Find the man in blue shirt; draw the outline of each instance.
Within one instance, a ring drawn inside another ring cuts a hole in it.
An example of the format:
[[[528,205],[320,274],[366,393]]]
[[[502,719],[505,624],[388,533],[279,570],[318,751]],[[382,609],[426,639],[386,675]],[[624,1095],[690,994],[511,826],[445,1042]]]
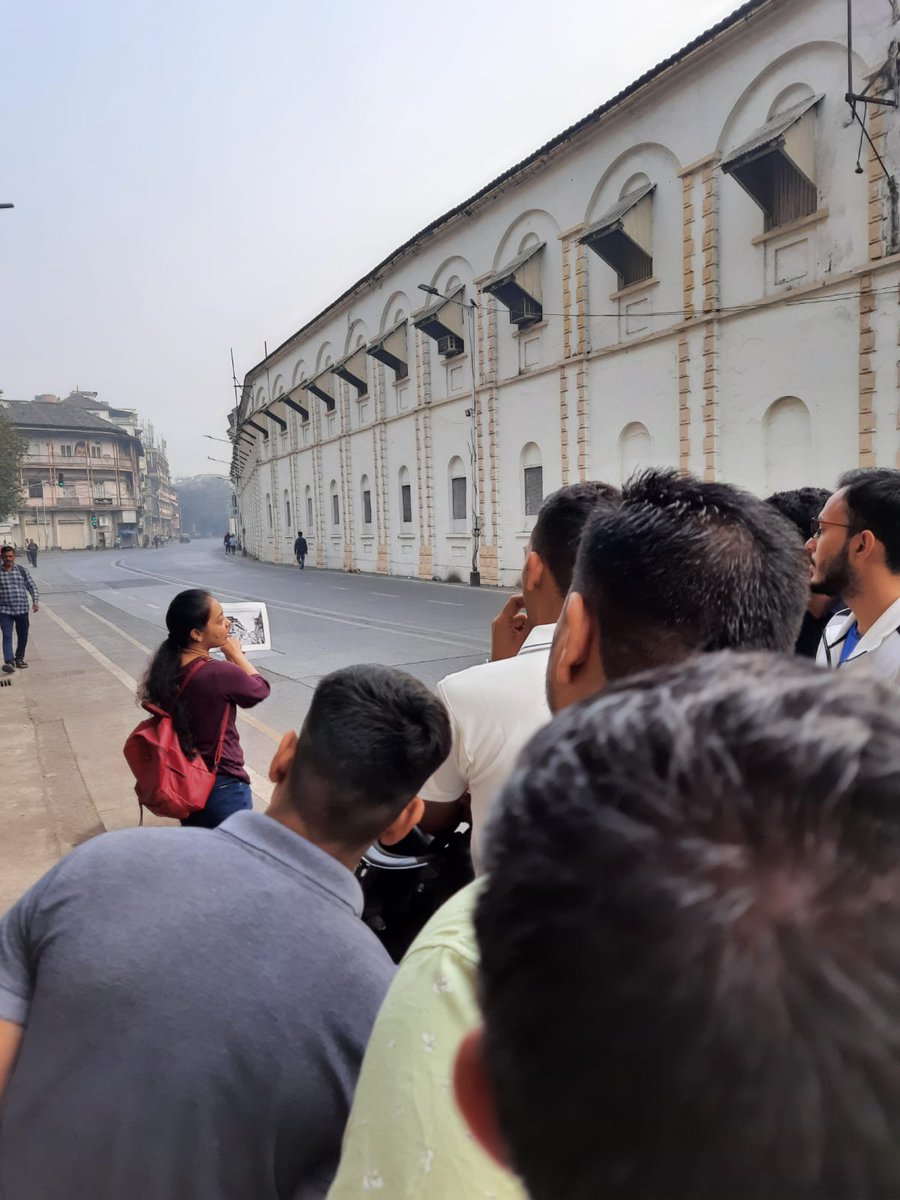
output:
[[[449,724],[443,708],[421,683],[387,667],[359,666],[335,672],[318,683],[301,735],[286,733],[269,768],[275,787],[267,814],[241,810],[212,831],[174,828],[134,829],[105,834],[72,851],[0,920],[0,1192],[5,1200],[313,1200],[324,1196],[336,1168],[341,1140],[366,1041],[394,970],[386,952],[361,919],[362,893],[352,871],[373,839],[400,841],[422,814],[417,791],[450,750]]]
[[[9,674],[17,667],[23,670],[28,665],[24,657],[29,631],[29,607],[37,614],[39,608],[38,599],[38,590],[28,570],[15,561],[15,549],[11,546],[3,546],[0,552],[0,628],[2,632],[3,672]],[[13,652],[13,630],[16,634],[16,648]]]

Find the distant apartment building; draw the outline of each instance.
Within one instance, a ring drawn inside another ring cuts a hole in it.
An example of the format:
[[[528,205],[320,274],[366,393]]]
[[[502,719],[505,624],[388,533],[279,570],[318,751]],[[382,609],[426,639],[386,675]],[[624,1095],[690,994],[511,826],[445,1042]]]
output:
[[[98,549],[147,545],[153,538],[178,535],[177,502],[170,484],[165,449],[144,445],[137,411],[114,407],[98,399],[96,393],[75,391],[63,400],[47,393],[29,401],[0,399],[0,409],[28,442],[21,470],[22,502],[18,513],[10,516],[3,532],[21,546],[33,538],[41,549]],[[154,529],[145,528],[144,492],[156,495]],[[145,482],[152,474],[154,485]]]

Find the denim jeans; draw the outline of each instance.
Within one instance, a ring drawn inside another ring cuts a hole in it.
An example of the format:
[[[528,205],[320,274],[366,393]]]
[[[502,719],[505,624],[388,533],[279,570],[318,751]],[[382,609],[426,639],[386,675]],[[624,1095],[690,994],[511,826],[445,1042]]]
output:
[[[181,825],[208,828],[215,828],[236,811],[252,808],[252,794],[249,784],[228,774],[219,774],[204,809],[194,813],[181,821]]]
[[[0,628],[2,635],[3,663],[9,663],[17,659],[23,659],[28,639],[29,625],[29,613],[14,614],[0,613]],[[16,632],[16,646],[15,655],[13,651],[13,631],[14,627]]]

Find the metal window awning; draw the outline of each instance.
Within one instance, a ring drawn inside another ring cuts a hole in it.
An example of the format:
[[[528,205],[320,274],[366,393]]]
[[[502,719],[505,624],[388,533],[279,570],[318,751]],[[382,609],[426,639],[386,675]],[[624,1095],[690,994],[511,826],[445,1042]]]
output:
[[[799,128],[800,120],[823,99],[824,93],[809,98],[773,117],[747,140],[729,152],[720,162],[721,171],[733,175],[741,183],[740,173],[743,167],[765,155],[782,152],[791,160],[793,166],[802,172],[811,183],[815,183],[814,172],[814,136],[802,136],[808,132]]]
[[[655,184],[647,183],[623,196],[606,214],[588,228],[578,239],[580,243],[586,245],[622,276],[628,275],[637,279],[649,278],[652,272],[652,228],[650,200]]]
[[[262,410],[265,416],[283,432],[287,432],[287,422],[281,417],[276,415],[272,410],[277,403],[281,400],[281,396],[278,396],[267,406]]]
[[[312,379],[303,382],[300,387],[312,393],[325,403],[327,411],[332,413],[335,409],[334,381],[330,366]]]
[[[287,392],[282,394],[279,398],[287,406],[300,414],[302,421],[308,421],[310,417],[309,411],[299,400],[294,397],[295,392],[299,393],[303,386],[303,381],[302,381]]]
[[[462,353],[465,347],[463,324],[463,303],[464,287],[460,287],[450,296],[422,312],[413,322],[415,328],[420,330],[438,343],[438,351],[444,357],[451,357]]]
[[[333,374],[343,379],[355,388],[359,397],[368,394],[368,385],[366,371],[366,346],[361,346],[330,369]]]
[[[407,378],[409,372],[408,357],[407,320],[404,318],[378,338],[372,341],[365,352],[370,356],[390,367],[394,371],[396,380]]]
[[[511,323],[522,329],[539,322],[542,318],[541,263],[545,243],[531,247],[493,275],[483,286],[482,290],[494,296],[508,308]]]

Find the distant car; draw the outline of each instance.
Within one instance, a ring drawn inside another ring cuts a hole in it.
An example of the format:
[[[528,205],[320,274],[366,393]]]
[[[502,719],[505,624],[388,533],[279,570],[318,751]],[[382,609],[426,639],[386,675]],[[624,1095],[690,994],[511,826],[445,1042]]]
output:
[[[179,539],[180,543],[190,543],[191,539],[190,537],[185,535],[181,535]]]

